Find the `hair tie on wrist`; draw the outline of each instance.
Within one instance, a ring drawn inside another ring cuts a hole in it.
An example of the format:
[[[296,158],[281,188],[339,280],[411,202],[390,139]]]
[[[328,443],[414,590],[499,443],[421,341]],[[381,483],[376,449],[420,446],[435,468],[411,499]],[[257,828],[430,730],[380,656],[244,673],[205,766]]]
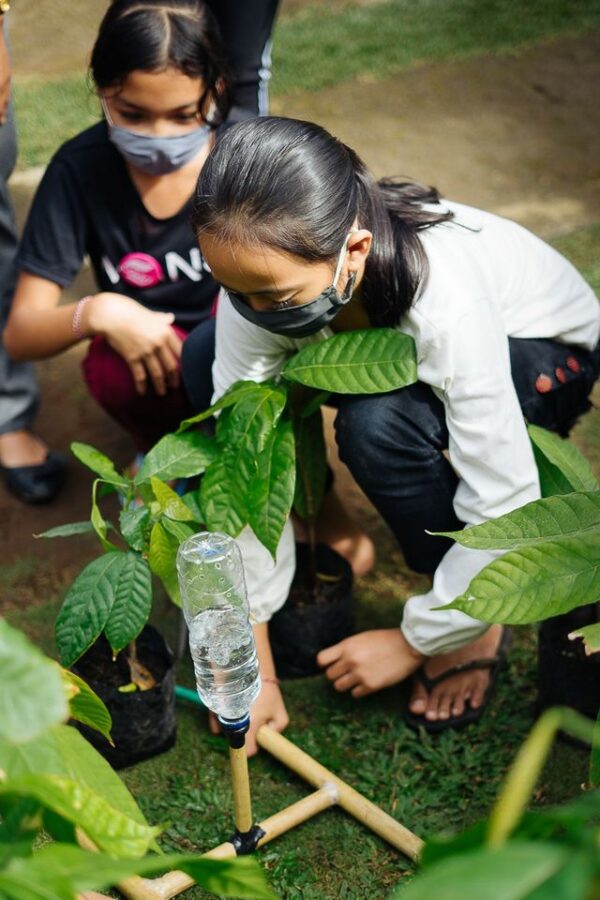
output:
[[[83,339],[85,336],[81,328],[83,311],[86,304],[92,297],[92,295],[87,295],[78,301],[78,302],[73,313],[72,322],[72,331],[74,336],[79,340]]]

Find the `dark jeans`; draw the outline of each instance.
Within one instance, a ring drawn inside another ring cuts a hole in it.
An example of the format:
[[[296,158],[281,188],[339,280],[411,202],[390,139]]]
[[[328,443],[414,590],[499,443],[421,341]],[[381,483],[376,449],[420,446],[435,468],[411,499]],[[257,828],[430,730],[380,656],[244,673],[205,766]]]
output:
[[[428,385],[418,382],[408,387],[380,395],[338,396],[335,427],[340,456],[364,492],[378,510],[396,537],[408,564],[415,571],[432,574],[451,544],[449,540],[429,536],[424,529],[435,532],[461,529],[463,525],[454,514],[453,501],[458,482],[456,474],[442,453],[449,445],[443,405]],[[552,340],[530,339],[509,339],[512,377],[526,421],[566,435],[579,417],[590,408],[588,397],[600,368],[600,348],[593,353],[568,347]],[[542,394],[540,388],[551,388]]]

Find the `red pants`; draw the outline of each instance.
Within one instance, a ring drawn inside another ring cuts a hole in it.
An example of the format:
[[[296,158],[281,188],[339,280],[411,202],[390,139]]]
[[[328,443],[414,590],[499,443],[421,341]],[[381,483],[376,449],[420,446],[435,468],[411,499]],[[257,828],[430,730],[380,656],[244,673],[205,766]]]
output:
[[[82,364],[84,377],[90,392],[100,406],[132,436],[138,450],[145,453],[164,435],[176,430],[182,419],[192,415],[193,411],[183,387],[175,389],[169,388],[163,397],[157,394],[149,378],[145,395],[140,395],[136,392],[133,378],[127,362],[108,343],[105,338],[96,335],[90,343],[88,352]],[[188,333],[173,325],[174,332],[184,341]]]

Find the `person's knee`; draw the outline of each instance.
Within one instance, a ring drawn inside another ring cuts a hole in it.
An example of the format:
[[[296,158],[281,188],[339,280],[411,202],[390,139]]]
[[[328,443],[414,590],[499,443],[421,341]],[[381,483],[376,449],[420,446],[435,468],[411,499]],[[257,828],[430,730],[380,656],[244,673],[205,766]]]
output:
[[[215,355],[215,318],[202,323],[190,332],[183,344],[181,360],[182,377],[186,392],[195,411],[199,412],[207,408],[210,404],[213,392],[212,373],[212,367]]]
[[[125,359],[110,346],[104,337],[96,336],[91,342],[87,354],[82,363],[82,367],[84,378],[90,392],[97,402],[106,409],[111,409],[122,406],[126,402],[135,396],[135,385],[131,371]]]

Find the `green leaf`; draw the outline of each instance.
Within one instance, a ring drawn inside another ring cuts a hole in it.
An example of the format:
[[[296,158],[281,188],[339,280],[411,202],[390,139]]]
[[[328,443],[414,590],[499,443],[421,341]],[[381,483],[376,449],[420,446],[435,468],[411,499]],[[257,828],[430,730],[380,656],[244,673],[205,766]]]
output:
[[[118,585],[115,590],[113,605],[104,630],[110,645],[115,654],[136,638],[146,623],[150,614],[152,602],[152,587],[150,570],[145,560],[134,552],[123,553]]]
[[[148,509],[144,506],[136,506],[132,508],[124,508],[120,511],[119,520],[121,534],[131,549],[141,552],[145,549],[146,544],[148,527],[150,522],[150,514]]]
[[[9,866],[0,873],[0,898],[11,900],[76,900],[68,878],[48,872],[47,877],[40,881],[40,872],[31,865],[31,858],[27,860],[19,859],[13,860]]]
[[[0,766],[7,774],[9,780],[17,779],[29,774],[49,774],[62,775],[87,786],[98,793],[111,805],[141,824],[147,824],[145,817],[124,783],[110,765],[75,728],[65,725],[57,725],[42,737],[28,743],[13,747],[0,741]]]
[[[293,506],[298,515],[309,522],[315,521],[323,499],[327,475],[327,461],[321,409],[319,407],[311,417],[295,419],[294,424],[297,470]]]
[[[554,876],[569,862],[571,852],[570,848],[548,843],[516,842],[500,849],[477,850],[455,857],[447,858],[432,866],[406,886],[394,892],[389,900],[501,900],[524,900],[537,888]]]
[[[219,398],[219,400],[206,410],[181,422],[177,434],[181,433],[192,426],[201,422],[211,417],[217,412],[235,404],[239,400],[260,390],[261,385],[253,381],[237,381]]]
[[[257,455],[263,450],[272,431],[276,426],[286,404],[287,393],[285,388],[265,383],[255,386],[255,390],[241,398],[231,409],[227,418],[226,441],[228,446],[236,448],[242,453],[246,452]],[[220,432],[219,438],[222,442],[225,436]]]
[[[481,549],[513,549],[535,544],[567,536],[577,537],[600,529],[600,491],[592,492],[576,492],[533,501],[498,518],[458,531],[436,533],[442,536],[450,537],[465,547]]]
[[[127,558],[129,554],[113,550],[88,564],[73,583],[66,596],[56,621],[56,637],[59,654],[63,665],[70,666],[86,651],[102,632],[108,621],[119,590],[119,584],[123,568],[128,565]]]
[[[286,363],[282,371],[285,378],[321,390],[344,394],[366,394],[392,391],[413,383],[417,380],[417,367],[415,346],[412,338],[393,328],[374,328],[337,334],[327,340],[305,346]]]
[[[591,655],[600,651],[600,622],[583,627],[569,634],[569,638],[573,640],[577,638],[583,638],[585,651],[587,655]]]
[[[98,487],[101,482],[97,479],[93,482],[92,493],[92,505],[90,517],[91,523],[99,538],[104,550],[108,552],[117,549],[107,538],[109,523],[103,517],[98,506],[96,497]]]
[[[512,624],[522,624],[541,621],[596,601],[600,595],[600,532],[596,531],[530,546],[510,552],[486,566],[471,582],[466,591],[443,609],[457,608],[473,617],[488,622]]]
[[[203,515],[200,506],[198,497],[200,493],[196,490],[184,494],[181,498],[192,513],[194,523],[203,524]]]
[[[60,671],[56,664],[43,655],[22,633],[0,620],[0,737],[13,744],[18,744],[37,738],[58,722],[66,720],[69,711]]]
[[[559,729],[565,730],[572,735],[589,743],[594,740],[592,721],[567,708],[558,707],[545,711],[536,723],[518,752],[499,793],[489,819],[487,841],[488,847],[499,847],[506,841],[519,822],[527,805],[548,755],[554,739]]]
[[[190,509],[182,500],[180,496],[167,485],[153,476],[150,480],[152,489],[160,508],[160,512],[164,515],[172,519],[179,521],[194,521],[194,516]]]
[[[91,521],[87,520],[86,521],[76,522],[54,527],[43,532],[32,535],[36,538],[48,538],[65,537],[87,533],[91,533],[95,530]]]
[[[140,857],[146,853],[162,829],[140,824],[109,804],[100,796],[86,786],[63,776],[43,774],[24,776],[9,783],[0,784],[0,796],[34,798],[46,808],[82,829],[98,848],[118,858]]]
[[[528,431],[538,465],[544,495],[577,491],[594,491],[600,489],[600,485],[584,455],[570,442],[547,430],[534,425],[528,425]]]
[[[148,560],[151,571],[158,576],[170,598],[177,606],[181,607],[181,599],[176,568],[176,555],[181,541],[174,535],[167,530],[162,522],[158,522],[152,527]]]
[[[184,541],[188,539],[192,534],[196,533],[195,523],[192,525],[186,522],[181,522],[167,518],[163,518],[161,521],[163,528],[177,540],[179,546]]]
[[[289,421],[280,422],[273,432],[270,439],[258,458],[258,470],[250,486],[248,495],[249,523],[257,537],[269,551],[274,559],[282,532],[290,513],[294,497],[296,472],[295,455],[295,444],[292,425]]]
[[[143,463],[135,479],[136,485],[153,477],[159,478],[163,481],[200,475],[216,457],[218,452],[215,440],[200,431],[194,431],[181,434],[167,434],[147,453]]]
[[[43,847],[23,865],[23,869],[43,882],[45,872],[67,878],[77,891],[96,890],[109,887],[132,875],[148,876],[175,869],[186,871],[197,883],[213,893],[223,896],[274,900],[274,895],[268,888],[260,866],[254,859],[247,857],[223,861],[202,858],[198,855],[186,854],[171,854],[147,857],[135,860],[122,860],[112,859],[102,854],[88,852],[78,847],[66,844],[55,844]]]
[[[222,450],[221,456],[206,470],[200,485],[199,499],[203,517],[207,530],[223,532],[233,537],[237,536],[248,522],[248,512],[246,500],[246,491],[256,471],[256,459],[248,459],[246,454],[240,454],[231,449]]]
[[[84,680],[74,673],[63,668],[61,672],[63,680],[66,684],[71,718],[85,724],[101,733],[112,743],[110,733],[112,722],[110,714],[106,706],[99,696],[94,692]]]
[[[75,457],[87,467],[100,476],[102,480],[126,490],[129,481],[125,476],[118,473],[112,461],[105,455],[95,448],[87,444],[75,441],[71,443],[71,450]]]

